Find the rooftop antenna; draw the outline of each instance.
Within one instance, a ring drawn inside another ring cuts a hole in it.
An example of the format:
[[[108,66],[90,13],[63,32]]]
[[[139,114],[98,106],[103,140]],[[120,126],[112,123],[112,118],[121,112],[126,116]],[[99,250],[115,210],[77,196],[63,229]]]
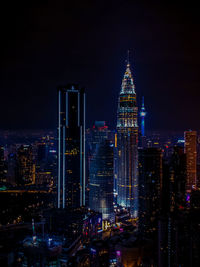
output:
[[[130,66],[130,52],[128,48],[127,53],[127,66]]]

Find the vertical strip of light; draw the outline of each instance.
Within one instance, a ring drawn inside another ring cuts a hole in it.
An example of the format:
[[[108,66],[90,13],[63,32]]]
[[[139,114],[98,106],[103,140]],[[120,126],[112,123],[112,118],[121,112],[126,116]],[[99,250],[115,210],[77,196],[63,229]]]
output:
[[[83,166],[82,161],[82,141],[83,143],[82,136],[82,124],[80,127],[80,206],[84,205],[83,204],[82,198],[83,188],[83,182],[82,180],[83,176],[82,178],[83,174],[82,176],[83,173],[82,172],[83,168],[82,164]]]
[[[65,126],[63,126],[63,210],[65,207]]]
[[[85,109],[86,105],[85,105],[86,103],[85,94],[84,92],[84,107],[83,122],[83,205],[85,205],[85,120],[86,114]]]
[[[78,128],[80,125],[80,92],[78,92]]]
[[[58,208],[60,208],[60,170],[61,170],[60,166],[61,168],[60,163],[60,155],[61,157],[60,152],[61,152],[60,150],[60,146],[61,132],[61,128],[60,130],[61,124],[60,126],[61,122],[61,117],[60,119],[61,113],[61,105],[60,100],[61,96],[61,92],[59,89],[58,98],[59,112],[58,117],[59,115],[59,122],[58,129],[59,133],[58,138]]]
[[[68,92],[66,92],[66,125],[67,127],[69,122],[68,117]]]

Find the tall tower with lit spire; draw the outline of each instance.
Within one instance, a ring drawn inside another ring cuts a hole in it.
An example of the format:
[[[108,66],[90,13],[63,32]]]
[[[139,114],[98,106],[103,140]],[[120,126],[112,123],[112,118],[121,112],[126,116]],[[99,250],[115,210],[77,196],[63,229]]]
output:
[[[141,134],[143,138],[145,135],[145,119],[146,113],[144,105],[144,96],[142,99],[142,106],[140,111],[141,125]]]
[[[138,125],[137,121],[138,111],[136,99],[136,95],[134,82],[130,67],[129,56],[128,52],[128,58],[127,62],[126,69],[122,82],[121,88],[118,101],[117,120],[117,140],[118,160],[117,191],[118,195],[117,197],[117,201],[119,205],[126,208],[130,208],[131,214],[133,217],[137,217],[138,211]]]

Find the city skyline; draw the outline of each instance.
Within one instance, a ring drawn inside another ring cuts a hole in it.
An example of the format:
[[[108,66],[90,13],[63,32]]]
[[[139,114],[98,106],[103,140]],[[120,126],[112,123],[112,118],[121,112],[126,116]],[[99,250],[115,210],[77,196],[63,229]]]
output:
[[[186,267],[200,266],[200,148],[199,111],[200,88],[199,64],[200,60],[199,9],[189,4],[173,4],[136,2],[129,0],[60,2],[49,0],[38,4],[34,2],[7,4],[2,5],[0,56],[0,99],[0,262],[1,266],[31,267],[35,266],[114,267],[150,266],[155,267],[178,266]]]
[[[142,96],[145,96],[145,106],[148,113],[146,121],[146,129],[183,131],[189,129],[198,129],[198,116],[199,110],[198,103],[200,79],[198,75],[199,69],[199,55],[198,51],[199,43],[197,9],[182,4],[152,5],[135,4],[128,1],[102,4],[55,4],[50,1],[48,4],[42,4],[34,8],[17,5],[11,9],[6,4],[4,10],[2,35],[4,42],[1,43],[1,82],[0,86],[2,103],[0,110],[1,129],[41,129],[53,129],[57,127],[55,110],[57,110],[56,93],[57,86],[75,82],[86,88],[87,102],[87,127],[96,120],[105,120],[110,127],[114,128],[116,124],[115,111],[117,107],[117,96],[123,74],[127,49],[130,49],[130,56],[138,92],[138,107],[141,108]],[[9,22],[6,18],[12,11]]]

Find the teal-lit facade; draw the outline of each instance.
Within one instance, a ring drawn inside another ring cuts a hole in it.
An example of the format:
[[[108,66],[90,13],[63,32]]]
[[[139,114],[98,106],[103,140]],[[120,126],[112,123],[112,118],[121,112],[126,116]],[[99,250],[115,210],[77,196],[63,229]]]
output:
[[[132,217],[137,217],[138,213],[138,120],[137,122],[138,111],[136,97],[135,87],[131,71],[129,61],[127,64],[125,73],[122,81],[121,90],[119,95],[117,117],[117,148],[118,158],[117,189],[117,203],[122,207],[130,209]]]

